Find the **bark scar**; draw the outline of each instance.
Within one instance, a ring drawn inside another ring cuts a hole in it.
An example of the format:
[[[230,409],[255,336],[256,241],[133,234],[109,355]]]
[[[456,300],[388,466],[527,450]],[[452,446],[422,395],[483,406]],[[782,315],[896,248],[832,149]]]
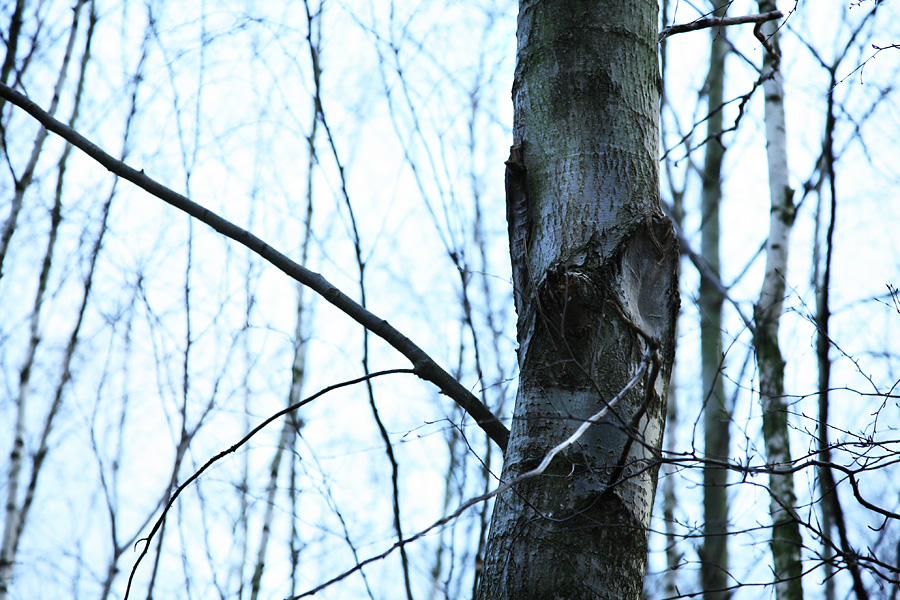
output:
[[[523,148],[522,144],[511,145],[509,159],[505,161],[506,169],[505,181],[507,200],[507,213],[510,241],[515,243],[523,242],[522,251],[527,243],[531,228],[531,213],[528,201],[526,184],[527,172],[523,158]]]
[[[526,255],[532,232],[532,213],[527,194],[527,172],[523,156],[523,144],[511,145],[509,159],[505,161],[506,169],[505,175],[506,203],[510,253],[513,272],[514,295],[520,320],[524,313],[525,299],[528,295],[530,286],[527,275]],[[521,333],[521,328],[517,328]]]

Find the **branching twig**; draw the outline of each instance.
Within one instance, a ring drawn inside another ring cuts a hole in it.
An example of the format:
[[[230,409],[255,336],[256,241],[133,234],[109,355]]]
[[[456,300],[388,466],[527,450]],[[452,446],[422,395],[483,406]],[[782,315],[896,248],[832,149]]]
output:
[[[784,15],[781,11],[778,10],[765,13],[752,15],[746,15],[735,17],[709,17],[698,19],[689,23],[674,25],[665,28],[658,34],[658,42],[666,38],[676,34],[714,27],[719,27],[751,23],[757,24],[757,28],[763,23],[768,21],[782,18]],[[768,44],[764,39],[763,43]]]
[[[752,333],[755,332],[755,326],[752,320],[745,315],[742,308],[738,302],[730,295],[729,290],[724,284],[719,277],[715,276],[704,259],[691,246],[690,242],[682,231],[677,222],[673,218],[673,225],[681,252],[688,257],[699,273],[713,284],[716,289],[734,308],[747,329]],[[667,215],[672,216],[672,209],[663,201],[662,206]]]
[[[138,541],[144,543],[144,548],[131,570],[124,598],[128,598],[134,576],[140,563],[149,550],[151,540],[164,523],[169,511],[183,490],[196,480],[216,462],[239,449],[264,428],[279,418],[302,407],[329,392],[344,387],[372,379],[377,376],[402,373],[415,373],[410,369],[393,369],[373,373],[326,387],[313,395],[281,410],[267,418],[249,432],[239,441],[227,449],[222,451],[210,459],[175,490],[147,537]]]
[[[602,409],[582,423],[571,436],[550,450],[537,467],[502,484],[492,491],[470,499],[461,505],[451,514],[440,519],[411,537],[397,542],[383,552],[358,563],[351,568],[314,588],[302,594],[288,598],[287,600],[297,600],[311,596],[357,572],[367,565],[385,558],[395,550],[419,539],[435,529],[446,524],[459,516],[469,508],[504,492],[526,479],[542,474],[556,455],[576,443],[589,427],[598,423],[640,380],[647,372],[654,359],[655,352],[649,348],[643,355],[639,369],[632,378]]]

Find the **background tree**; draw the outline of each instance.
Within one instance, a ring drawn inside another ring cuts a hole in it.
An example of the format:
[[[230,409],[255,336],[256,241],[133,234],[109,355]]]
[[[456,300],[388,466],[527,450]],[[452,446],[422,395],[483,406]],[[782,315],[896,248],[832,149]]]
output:
[[[757,222],[758,209],[756,204],[747,201],[748,196],[747,191],[754,185],[755,171],[749,169],[748,156],[742,156],[739,162],[729,166],[726,158],[724,186],[725,193],[724,198],[729,201],[723,205],[725,232],[723,238],[724,246],[722,255],[725,259],[722,274],[724,279],[720,282],[721,288],[725,293],[726,303],[725,319],[723,323],[724,338],[726,342],[725,347],[726,365],[729,361],[736,368],[724,371],[725,380],[726,384],[735,383],[733,397],[737,403],[736,414],[741,415],[752,415],[754,411],[745,404],[749,398],[741,388],[744,374],[748,372],[746,367],[747,363],[746,358],[741,358],[733,355],[744,346],[740,339],[746,335],[746,328],[748,328],[747,307],[756,299],[752,287],[748,288],[744,283],[746,277],[758,271],[760,264],[759,260],[761,247],[747,242],[746,238],[739,240],[741,232],[746,232],[750,222]],[[791,113],[792,104],[788,101],[787,116],[787,132],[795,136],[788,135],[788,139],[793,141],[795,150],[800,150],[799,154],[803,155],[802,149],[803,145],[796,142],[801,139],[809,139],[813,147],[820,143],[816,138],[821,130],[815,125],[811,125],[810,119],[806,117],[810,114],[807,109],[815,101],[810,99],[816,96],[810,94],[809,81],[819,81],[823,72],[817,72],[815,67],[805,62],[805,57],[804,53],[808,53],[814,57],[814,61],[819,60],[819,53],[824,51],[829,56],[833,53],[843,56],[853,55],[866,54],[863,38],[873,31],[872,26],[872,18],[883,16],[884,12],[879,12],[884,6],[872,5],[859,5],[845,11],[842,16],[834,21],[835,28],[826,30],[815,26],[808,19],[800,17],[803,13],[802,9],[788,18],[786,26],[780,28],[783,34],[782,44],[792,44],[799,41],[799,46],[789,46],[797,49],[794,58],[782,57],[781,66],[784,84],[791,90],[786,95],[789,101],[792,94],[802,98],[795,106],[799,104],[801,108]],[[784,322],[791,323],[787,333],[782,329],[781,343],[783,348],[790,348],[783,353],[788,366],[785,372],[785,382],[787,394],[781,397],[781,401],[785,403],[784,414],[792,425],[789,429],[792,444],[797,448],[798,442],[800,449],[810,445],[810,437],[804,432],[809,431],[807,426],[809,414],[814,414],[816,407],[808,405],[805,394],[792,395],[790,390],[810,390],[813,386],[808,376],[809,371],[805,371],[802,366],[804,353],[803,344],[799,342],[796,336],[798,331],[804,331],[805,315],[813,316],[814,311],[809,311],[807,307],[816,305],[814,301],[810,304],[809,299],[802,285],[792,284],[791,281],[797,282],[798,278],[802,278],[804,269],[810,269],[812,264],[798,259],[793,259],[788,273],[795,273],[789,276],[787,286],[782,297],[788,309],[782,316],[782,328],[785,328]],[[793,548],[801,551],[795,555],[803,558],[804,585],[817,581],[817,573],[823,573],[830,578],[826,567],[832,567],[836,573],[846,569],[847,578],[842,580],[839,575],[836,580],[832,580],[832,585],[837,584],[837,580],[843,581],[844,589],[850,589],[851,582],[853,593],[858,597],[866,597],[865,587],[870,586],[878,587],[886,585],[883,577],[884,573],[876,574],[877,570],[868,572],[874,579],[866,583],[862,583],[866,576],[862,575],[857,576],[854,572],[859,573],[860,562],[853,558],[848,554],[838,553],[849,559],[844,563],[839,557],[836,561],[828,557],[828,553],[840,545],[835,541],[830,542],[822,538],[822,531],[818,526],[818,521],[816,517],[806,511],[807,502],[817,503],[815,494],[808,495],[811,486],[816,484],[811,480],[808,472],[809,464],[806,460],[806,455],[792,457],[791,468],[782,470],[780,477],[785,479],[789,472],[794,473],[793,478],[801,485],[798,489],[799,498],[798,503],[799,511],[794,514],[792,519],[799,525],[802,532],[802,546],[793,543]],[[667,182],[671,190],[671,197],[675,199],[683,197],[690,197],[690,192],[685,193],[685,186],[690,191],[691,181],[691,160],[685,161],[681,151],[684,150],[689,157],[697,147],[703,147],[708,140],[699,140],[695,137],[690,122],[680,126],[676,116],[663,121],[670,126],[674,123],[676,133],[670,137],[672,141],[664,155],[667,166],[667,172],[680,173],[687,173],[686,183],[682,183],[677,178],[669,177]],[[750,71],[746,84],[733,83],[740,80],[740,76],[736,79],[731,79],[733,92],[726,92],[726,101],[723,107],[726,117],[725,137],[726,143],[730,141],[730,147],[740,146],[742,137],[741,130],[745,131],[746,118],[752,109],[754,99],[759,97],[753,91],[763,82],[760,78],[761,73]],[[862,96],[866,96],[870,99],[860,102],[860,106],[865,105],[866,109],[860,109],[867,114],[872,114],[887,108],[890,104],[889,95],[883,95],[886,90],[877,84],[868,89],[864,86],[859,86],[843,89],[841,93],[846,95],[844,100],[840,102],[843,107],[848,108],[849,112],[843,114],[847,116],[855,109],[849,109],[850,106],[861,100]],[[737,503],[735,510],[737,516],[731,525],[735,531],[731,538],[735,542],[746,537],[755,525],[753,521],[743,519],[741,515],[746,515],[753,505],[746,484],[742,482],[731,496]],[[811,213],[806,213],[803,209],[810,206],[810,198],[815,195],[816,182],[821,175],[815,174],[818,169],[814,165],[812,169],[813,175],[808,180],[802,169],[808,166],[800,159],[799,164],[804,165],[797,171],[793,171],[791,176],[796,178],[802,183],[793,183],[794,187],[800,190],[793,200],[798,207],[797,214],[800,223],[808,223],[803,216]],[[736,422],[741,425],[740,436],[743,440],[738,442],[737,452],[744,454],[739,461],[748,461],[752,454],[761,450],[761,441],[757,442],[759,433],[754,433],[752,426],[748,427],[753,421],[745,421],[743,416]],[[730,588],[743,597],[753,597],[751,591],[742,585],[753,579],[752,573],[753,568],[739,562],[731,566],[729,573]],[[674,547],[676,551],[669,550],[669,553],[685,557],[681,563],[680,576],[676,574],[680,584],[680,588],[683,592],[691,579],[689,571],[685,572],[684,566],[691,564],[692,549],[690,544],[683,544],[673,543],[670,548]],[[739,28],[733,28],[728,31],[735,36],[732,40],[732,48],[736,50],[736,56],[741,59],[731,63],[731,68],[743,66],[748,64],[746,47],[742,45],[742,40],[751,40],[749,31],[744,31]],[[854,361],[847,361],[852,373],[844,372],[848,382],[854,379],[854,375],[860,377],[859,381],[864,383],[865,387],[871,386],[874,382],[867,367],[858,368],[861,363]],[[879,412],[878,403],[874,405],[868,404],[864,396],[857,396],[858,401],[849,400],[853,395],[863,393],[855,384],[850,384],[839,392],[832,391],[830,392],[844,394],[844,404],[846,408],[848,402],[854,403],[858,402],[870,406],[873,414]],[[686,103],[682,99],[678,92],[673,92],[672,89],[682,89],[678,86],[683,77],[672,76],[667,83],[667,96],[671,103],[684,107]],[[870,134],[878,138],[880,134],[875,133],[874,128],[870,129],[865,125],[857,129],[848,124],[849,129],[844,131],[848,136],[847,140],[851,139],[859,141]],[[817,247],[823,249],[827,243],[824,239],[824,229],[820,237],[813,236],[805,237],[812,232],[803,225],[799,227],[801,242],[796,242],[796,236],[791,244],[798,244],[803,247],[807,240],[818,239]],[[869,294],[869,302],[877,302],[876,298],[882,293],[873,289],[871,283],[858,280],[858,286],[855,293],[864,295]],[[683,56],[685,50],[677,45],[688,43],[687,36],[678,36],[667,42],[668,54],[673,52],[678,56]],[[695,525],[690,519],[690,512],[678,514],[676,509],[675,518],[688,527],[683,530],[686,540],[690,540]],[[691,241],[683,237],[683,242],[687,242],[686,254],[697,267],[697,271],[703,274],[704,266],[699,259],[699,253],[694,254]],[[690,328],[681,329],[686,332],[680,339],[681,351],[683,355],[690,342]],[[858,496],[852,499],[851,503],[860,508],[860,500],[868,504],[868,508],[857,514],[859,518],[865,519],[864,514],[871,508],[871,504]],[[679,494],[682,506],[691,502],[687,499],[691,497],[689,488],[682,487]],[[685,224],[687,231],[696,226],[690,220],[691,211],[689,203],[687,209],[688,218]],[[692,287],[697,284],[692,282],[692,276],[689,269],[685,274],[685,284]],[[828,344],[832,349],[843,346],[840,342],[830,336]],[[874,263],[883,264],[887,254],[878,259],[872,254],[866,254]],[[844,167],[850,169],[852,151],[842,155],[847,162]],[[840,85],[835,88],[828,86],[827,80],[821,81],[822,89],[841,89]],[[819,543],[823,544],[830,549],[826,552],[820,552],[815,545]],[[890,455],[893,451],[879,442],[878,447]],[[862,123],[867,120],[858,120],[863,113],[856,113],[857,117],[851,118],[858,123]],[[766,579],[770,574],[759,570],[760,579]],[[682,438],[681,448],[690,443],[690,439]],[[846,40],[847,45],[843,46],[839,43],[835,43],[836,39]],[[839,436],[848,434],[850,430],[842,428]],[[867,301],[860,299],[856,306],[867,305]],[[757,38],[755,43],[757,52],[762,44]],[[847,357],[846,348],[839,351],[843,357]],[[866,7],[866,11],[853,12],[862,6]],[[893,267],[886,266],[882,273],[891,271]],[[894,359],[884,353],[883,358],[890,361]],[[870,367],[880,371],[880,367],[874,367],[874,363],[869,363]],[[699,89],[702,83],[690,83]],[[879,536],[882,540],[893,536],[889,534],[885,536]],[[828,421],[834,424],[833,412]],[[867,465],[866,470],[872,467],[871,463],[864,461]],[[857,142],[849,142],[845,148],[852,146]],[[834,446],[828,445],[829,452],[834,451]],[[850,293],[848,288],[840,288],[845,293]],[[831,426],[825,426],[828,430],[836,432]],[[830,290],[839,289],[832,283]],[[848,75],[853,69],[849,68],[844,72]],[[849,339],[856,336],[848,331]],[[672,444],[677,447],[679,442],[672,440]],[[860,324],[860,331],[865,329],[865,325]],[[685,409],[681,408],[680,414],[685,415]],[[844,234],[849,234],[850,228],[844,230]],[[849,255],[845,257],[859,265],[854,259],[850,259]],[[865,167],[860,166],[864,171],[873,165]],[[727,359],[730,352],[733,356],[731,360]],[[875,240],[880,239],[879,234],[875,234]],[[818,593],[818,588],[812,588],[814,593]],[[885,391],[886,387],[881,387],[881,394]],[[648,583],[651,590],[655,589],[652,584]],[[884,35],[885,31],[881,31],[877,36]],[[867,96],[867,92],[873,92],[872,96]],[[684,379],[676,378],[676,381],[684,381]],[[889,70],[893,68],[883,64]],[[741,73],[741,69],[737,68],[737,73]],[[680,371],[684,373],[685,369],[681,367]],[[843,455],[850,461],[849,455]],[[669,539],[678,539],[676,535]],[[656,577],[651,577],[649,581],[653,581]],[[830,138],[827,134],[822,139]],[[682,377],[692,377],[689,375],[682,375]],[[727,133],[736,130],[735,134]],[[866,66],[870,66],[873,62],[869,62]],[[673,143],[677,140],[681,141],[677,144]],[[857,100],[847,100],[851,97]],[[849,276],[849,270],[844,273]],[[828,464],[834,464],[829,459]],[[747,556],[742,549],[742,555]],[[783,270],[780,275],[784,278]],[[863,289],[869,290],[864,294]],[[738,471],[747,472],[739,468]],[[740,548],[747,548],[745,544]],[[849,472],[843,471],[846,476]],[[736,6],[731,6],[732,11]],[[737,128],[740,123],[742,128]],[[849,318],[849,313],[844,316]],[[877,383],[874,388],[879,388]],[[888,389],[892,384],[887,384]],[[746,453],[749,448],[751,453]],[[673,114],[670,108],[669,114]],[[821,125],[825,125],[824,119]],[[881,167],[875,167],[877,171]],[[687,310],[688,316],[691,310]],[[798,320],[798,316],[804,317]],[[846,414],[842,418],[850,416]],[[848,448],[844,444],[843,449]],[[844,491],[849,491],[846,487]],[[680,553],[676,550],[680,548]],[[688,295],[692,294],[689,290]],[[691,410],[689,406],[687,411]],[[837,25],[840,21],[841,25]],[[874,125],[873,121],[870,125]],[[865,133],[867,129],[869,133]]]
[[[759,391],[763,422],[762,426],[768,463],[777,471],[792,462],[784,378],[784,361],[778,337],[785,294],[788,265],[789,236],[795,217],[793,194],[788,178],[787,141],[782,80],[779,65],[781,54],[778,29],[767,23],[761,33],[770,45],[763,61],[762,79],[765,96],[765,119],[769,186],[771,202],[769,233],[765,248],[766,264],[759,300],[754,307],[754,347],[759,373]],[[770,475],[770,513],[772,521],[772,551],[778,599],[800,600],[803,596],[801,554],[802,542],[797,520],[793,514],[796,504],[792,471],[786,474],[774,473]],[[759,0],[761,12],[775,9],[774,1]]]
[[[722,377],[723,366],[722,339],[722,306],[724,298],[719,286],[721,275],[719,250],[720,244],[720,218],[719,207],[722,197],[722,166],[725,149],[722,143],[725,61],[728,50],[727,27],[710,29],[709,68],[705,86],[708,113],[702,172],[701,202],[700,251],[708,275],[701,275],[698,291],[698,309],[700,313],[702,378],[704,397],[704,453],[709,458],[720,460],[730,457],[730,437],[731,417]],[[716,599],[727,598],[728,578],[728,526],[727,471],[716,465],[704,467],[703,512],[704,537],[701,558],[701,577],[705,598]],[[727,4],[713,5],[713,16],[724,17]]]

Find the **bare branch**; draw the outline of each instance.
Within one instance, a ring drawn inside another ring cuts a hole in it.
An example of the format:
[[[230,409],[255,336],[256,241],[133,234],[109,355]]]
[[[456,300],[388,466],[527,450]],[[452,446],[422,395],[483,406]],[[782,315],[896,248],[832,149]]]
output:
[[[125,594],[125,600],[129,596],[133,579],[139,565],[148,551],[152,539],[165,523],[166,518],[169,511],[181,493],[215,463],[226,456],[235,452],[239,449],[263,429],[276,420],[308,404],[314,400],[336,389],[356,384],[380,376],[402,373],[415,372],[407,369],[392,369],[372,373],[350,380],[329,386],[308,397],[277,412],[261,422],[235,444],[212,457],[198,470],[177,487],[169,499],[165,507],[147,537],[139,540],[143,545],[143,549],[131,570]]]
[[[742,308],[738,302],[730,295],[728,287],[712,272],[706,262],[692,247],[690,242],[683,232],[675,219],[672,219],[676,236],[679,242],[679,247],[681,252],[688,257],[699,273],[713,284],[718,292],[733,306],[746,328],[751,332],[755,332],[755,323],[745,315]],[[672,209],[663,201],[662,206],[667,215],[672,217]]]
[[[303,267],[255,235],[149,177],[142,170],[138,170],[113,157],[73,129],[54,118],[26,96],[0,83],[0,96],[26,111],[46,128],[80,149],[111,172],[127,180],[174,207],[201,221],[220,233],[246,247],[292,278],[313,290],[367,329],[380,337],[410,360],[417,376],[436,385],[441,391],[463,408],[501,449],[506,449],[510,432],[482,402],[441,367],[424,351],[385,320],[365,309],[319,274]]]
[[[720,27],[751,23],[760,24],[768,21],[782,18],[784,16],[783,12],[778,10],[760,14],[750,15],[746,15],[735,17],[709,17],[698,19],[689,23],[674,25],[665,28],[658,34],[658,42],[666,38],[676,34],[714,27]]]
[[[398,541],[386,550],[359,563],[340,574],[312,589],[299,595],[293,596],[285,600],[297,600],[311,596],[342,580],[371,563],[384,559],[395,550],[419,539],[435,529],[446,524],[458,517],[469,508],[477,504],[488,500],[510,489],[525,480],[542,474],[547,468],[558,453],[575,444],[592,425],[598,424],[639,381],[648,371],[656,356],[655,350],[648,349],[643,356],[638,370],[629,382],[599,411],[583,422],[570,437],[560,443],[549,451],[537,467],[510,480],[485,494],[471,498],[459,506],[456,511],[438,520],[409,538]],[[648,390],[653,386],[648,384]]]

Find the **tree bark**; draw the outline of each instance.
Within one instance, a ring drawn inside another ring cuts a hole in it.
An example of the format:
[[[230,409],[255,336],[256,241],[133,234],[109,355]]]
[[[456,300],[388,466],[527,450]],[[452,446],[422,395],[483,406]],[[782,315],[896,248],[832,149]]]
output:
[[[722,198],[721,171],[725,149],[721,142],[723,123],[722,105],[725,76],[725,59],[728,52],[726,27],[710,29],[710,64],[706,82],[708,117],[701,197],[701,254],[710,276],[701,273],[698,302],[701,331],[701,364],[704,400],[704,451],[707,458],[727,461],[730,444],[730,413],[726,400],[723,382],[720,376],[723,360],[721,340],[723,294],[717,285],[720,278],[720,225],[719,206]],[[701,563],[701,582],[705,600],[723,600],[729,597],[728,554],[727,539],[728,523],[727,470],[718,466],[708,465],[703,468],[703,544],[700,551]],[[718,7],[715,16],[723,16],[727,5]]]
[[[667,388],[674,354],[674,329],[678,305],[676,266],[678,254],[672,228],[659,208],[658,127],[657,4],[650,1],[521,1],[518,25],[518,56],[513,91],[514,143],[507,166],[507,211],[518,323],[520,382],[503,476],[505,482],[534,468],[548,452],[620,391],[638,371],[644,353],[653,352],[657,364],[639,386],[627,393],[605,421],[590,428],[582,438],[555,458],[543,475],[525,480],[499,497],[495,507],[478,598],[640,598],[646,562],[648,529],[656,483],[658,450],[663,436]]]
[[[759,372],[760,400],[763,416],[763,429],[768,463],[775,468],[783,468],[792,462],[788,423],[788,413],[784,395],[784,360],[780,350],[778,332],[785,292],[790,229],[794,221],[793,191],[789,186],[785,116],[781,73],[778,69],[778,22],[768,22],[762,26],[762,32],[776,53],[764,50],[763,70],[765,99],[765,119],[769,181],[771,204],[769,237],[766,244],[766,268],[759,300],[754,309],[755,330],[754,344]],[[772,532],[771,547],[778,600],[800,600],[803,596],[801,580],[802,571],[801,556],[802,541],[794,508],[797,502],[791,473],[785,475],[771,474],[769,480]],[[774,0],[759,0],[760,12],[775,9]]]

